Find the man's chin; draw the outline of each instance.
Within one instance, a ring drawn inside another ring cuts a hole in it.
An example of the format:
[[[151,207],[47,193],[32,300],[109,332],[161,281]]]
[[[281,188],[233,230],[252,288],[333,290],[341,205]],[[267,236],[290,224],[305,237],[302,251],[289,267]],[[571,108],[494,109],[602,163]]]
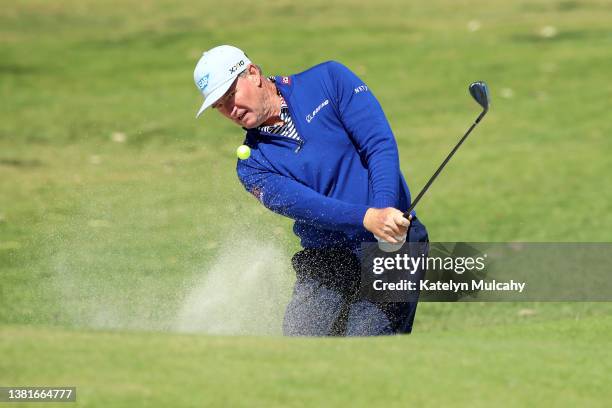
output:
[[[236,124],[244,128],[251,128],[250,123],[249,125],[248,121],[244,121],[240,120],[241,121],[234,121]]]
[[[240,122],[241,126],[242,126],[248,129],[256,128],[256,127],[260,126],[260,123],[257,122],[256,117],[255,119],[251,117],[248,115]]]

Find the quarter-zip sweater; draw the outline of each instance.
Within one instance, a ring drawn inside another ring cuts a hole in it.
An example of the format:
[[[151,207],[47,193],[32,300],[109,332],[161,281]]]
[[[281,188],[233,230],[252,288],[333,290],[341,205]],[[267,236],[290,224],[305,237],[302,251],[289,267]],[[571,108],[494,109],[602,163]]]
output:
[[[298,140],[253,129],[248,129],[244,143],[251,148],[250,158],[237,162],[237,174],[245,188],[271,210],[295,220],[293,229],[304,248],[315,248],[337,246],[356,248],[362,241],[376,241],[372,234],[363,227],[363,220],[367,209],[393,207],[405,211],[410,205],[410,192],[399,167],[397,144],[381,106],[366,84],[345,66],[330,60],[296,75],[276,77],[276,85],[287,104],[299,136]]]

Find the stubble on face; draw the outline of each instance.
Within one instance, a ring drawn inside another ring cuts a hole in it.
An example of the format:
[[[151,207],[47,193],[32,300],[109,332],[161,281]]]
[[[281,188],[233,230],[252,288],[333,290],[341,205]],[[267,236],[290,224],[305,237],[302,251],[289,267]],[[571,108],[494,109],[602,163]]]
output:
[[[269,80],[265,77],[264,79],[258,71],[251,77],[247,77],[250,81],[248,86],[252,86],[251,93],[253,102],[250,110],[243,118],[244,126],[250,128],[277,123],[280,119],[280,99],[278,96],[276,86]]]
[[[233,93],[232,97],[223,96],[228,100],[221,103],[218,111],[238,125],[249,129],[264,125],[274,124],[280,122],[280,97],[278,96],[276,87],[273,82],[263,77],[258,69],[254,66],[247,67],[247,74],[239,77],[236,83],[228,93]]]

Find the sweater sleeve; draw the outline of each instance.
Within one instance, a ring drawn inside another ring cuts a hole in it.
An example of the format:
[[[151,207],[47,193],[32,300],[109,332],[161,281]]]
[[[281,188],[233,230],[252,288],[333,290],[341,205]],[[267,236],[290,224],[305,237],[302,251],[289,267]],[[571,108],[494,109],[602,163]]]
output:
[[[298,182],[285,176],[263,169],[247,165],[244,161],[238,163],[237,170],[238,176],[247,191],[251,192],[265,207],[277,213],[322,229],[345,232],[358,228],[363,229],[363,219],[368,208],[367,206],[348,203],[325,196]]]
[[[397,206],[399,196],[400,174],[398,149],[394,136],[380,104],[365,83],[346,67],[339,62],[328,62],[328,67],[336,93],[338,111],[341,121],[358,148],[360,154],[365,160],[368,166],[370,180],[373,192],[373,207],[380,208],[393,207]]]

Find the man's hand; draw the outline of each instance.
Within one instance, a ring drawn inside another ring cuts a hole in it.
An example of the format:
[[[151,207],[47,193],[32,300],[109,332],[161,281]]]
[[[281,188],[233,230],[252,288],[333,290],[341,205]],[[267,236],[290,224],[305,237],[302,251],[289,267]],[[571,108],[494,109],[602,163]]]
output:
[[[410,224],[412,214],[409,219],[404,218],[402,212],[392,207],[382,209],[372,208],[368,209],[364,217],[363,224],[365,228],[379,238],[387,242],[395,244],[401,243],[405,237]]]

